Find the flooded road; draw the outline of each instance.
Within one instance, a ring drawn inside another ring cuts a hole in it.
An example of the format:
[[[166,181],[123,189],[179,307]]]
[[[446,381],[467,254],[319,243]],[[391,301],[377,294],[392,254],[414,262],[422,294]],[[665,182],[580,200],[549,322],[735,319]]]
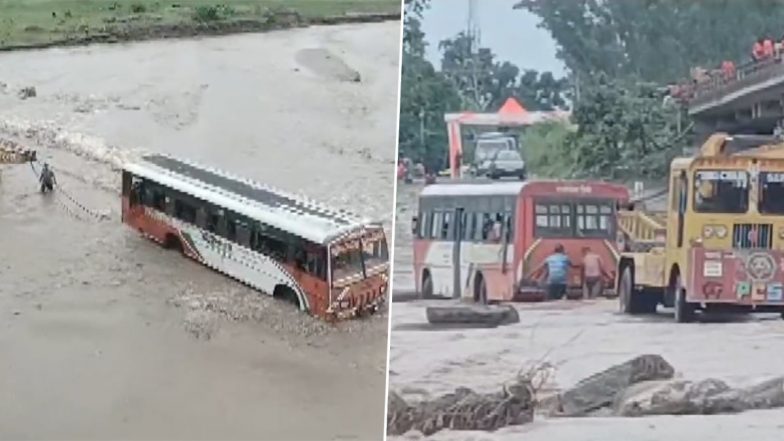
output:
[[[582,379],[641,354],[660,354],[674,366],[678,377],[691,380],[715,378],[740,386],[784,374],[784,369],[774,361],[784,349],[784,322],[776,313],[702,323],[675,324],[671,311],[660,308],[658,316],[632,317],[618,313],[616,300],[592,301],[568,301],[533,304],[517,304],[521,323],[491,329],[428,330],[425,306],[452,302],[435,300],[393,303],[390,360],[390,390],[398,391],[404,399],[414,402],[454,391],[457,387],[468,387],[480,392],[496,391],[505,382],[543,362],[551,363],[556,369],[545,388],[555,390],[571,387]],[[537,418],[533,424],[503,429],[496,432],[443,432],[432,435],[428,440],[451,441],[564,440],[682,440],[705,439],[728,440],[749,439],[773,441],[780,438],[784,408],[733,415],[676,417],[551,419]],[[414,289],[410,223],[420,187],[399,185],[395,263],[395,291],[405,292]],[[389,439],[424,439],[420,434]]]
[[[118,163],[148,151],[172,153],[382,220],[391,229],[400,23],[391,23],[329,27],[250,35],[0,54],[0,136],[39,150],[39,158],[51,164],[64,191],[45,198],[38,194],[31,166],[3,166],[0,188],[0,385],[0,437],[15,439],[45,438],[294,439],[379,439],[383,432],[387,314],[332,327],[162,249],[120,224]],[[28,85],[37,88],[37,97],[20,101],[15,91]]]

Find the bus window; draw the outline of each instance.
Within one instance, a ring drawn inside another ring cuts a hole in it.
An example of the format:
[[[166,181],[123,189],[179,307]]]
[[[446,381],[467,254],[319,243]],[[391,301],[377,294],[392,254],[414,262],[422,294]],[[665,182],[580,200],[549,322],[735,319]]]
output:
[[[613,213],[612,205],[608,204],[576,204],[576,224],[578,236],[605,237],[610,237],[612,233],[611,228],[611,217]]]
[[[694,211],[704,213],[746,213],[748,209],[749,196],[748,185],[748,173],[744,171],[728,170],[699,170],[695,172],[694,192]]]
[[[388,248],[385,240],[368,241],[362,241],[363,249],[363,257],[366,268],[371,269],[388,261]]]
[[[760,186],[759,209],[760,213],[767,214],[784,214],[784,173],[772,172],[762,172],[760,175]]]
[[[512,219],[513,217],[512,213],[504,213],[504,224],[505,240],[510,243],[514,237],[514,232],[513,223]]]
[[[501,242],[503,237],[505,228],[504,227],[505,222],[504,219],[504,215],[501,213],[496,213],[487,217],[488,221],[484,233],[484,240],[488,242],[495,243]]]
[[[207,212],[206,207],[203,205],[197,209],[196,216],[196,225],[201,228],[206,228],[207,218]]]
[[[573,235],[571,218],[572,214],[571,205],[559,203],[537,203],[535,207],[536,224],[535,229],[535,235],[538,237],[569,236]]]
[[[421,228],[421,233],[420,238],[424,239],[429,237],[428,233],[432,227],[434,213],[428,212],[423,215],[425,216],[420,220]]]
[[[442,224],[442,213],[438,212],[433,212],[432,217],[431,228],[429,238],[436,239],[440,237],[440,232]]]
[[[325,257],[326,253],[325,250],[308,249],[306,253],[306,271],[311,274],[322,280],[326,280],[326,262]]]
[[[336,281],[349,277],[360,276],[365,278],[363,259],[363,252],[353,241],[341,244],[341,246],[333,248],[332,263],[332,268],[333,280]]]
[[[214,233],[217,233],[223,217],[223,210],[219,209],[212,209],[207,213],[206,226],[207,230]]]
[[[447,240],[451,239],[449,232],[451,231],[449,230],[451,218],[452,213],[446,211],[443,215],[443,222],[442,224],[439,238],[443,240]]]
[[[471,235],[471,230],[474,216],[473,213],[463,211],[461,217],[461,235],[460,239],[464,241],[470,241],[472,236]]]
[[[132,207],[141,203],[142,203],[143,184],[143,180],[126,172],[123,178],[124,179],[123,184],[124,188],[127,184],[128,190],[129,203]]]
[[[261,227],[255,233],[255,237],[251,246],[256,251],[262,254],[283,262],[287,262],[287,243],[270,235],[267,228]]]
[[[236,243],[242,246],[249,247],[250,245],[250,236],[251,232],[249,226],[245,222],[238,220],[235,221],[236,227],[236,239],[237,237]]]
[[[165,189],[160,186],[156,186],[153,192],[153,207],[161,212],[165,212],[166,208],[166,196]]]

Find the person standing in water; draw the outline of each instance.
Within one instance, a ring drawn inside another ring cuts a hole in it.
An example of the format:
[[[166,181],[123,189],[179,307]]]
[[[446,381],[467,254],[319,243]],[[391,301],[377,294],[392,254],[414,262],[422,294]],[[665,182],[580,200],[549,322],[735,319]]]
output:
[[[52,192],[56,183],[56,179],[53,171],[49,167],[47,163],[44,163],[43,168],[39,176],[40,188],[41,193]]]

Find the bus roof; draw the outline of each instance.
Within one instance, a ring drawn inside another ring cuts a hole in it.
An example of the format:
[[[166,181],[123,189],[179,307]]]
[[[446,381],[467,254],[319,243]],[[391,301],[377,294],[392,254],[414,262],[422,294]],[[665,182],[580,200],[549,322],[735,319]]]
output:
[[[287,193],[277,189],[214,169],[161,154],[144,155],[139,161],[124,164],[123,169],[135,175],[148,179],[252,218],[315,243],[323,244],[371,222],[344,210],[336,210],[306,198]]]
[[[478,181],[476,182],[452,182],[433,184],[426,186],[420,194],[421,197],[436,196],[482,195],[518,195],[526,183],[522,181],[498,182],[486,182]]]
[[[494,181],[460,180],[429,185],[420,193],[420,197],[447,196],[495,196],[518,195],[524,191],[536,194],[555,193],[578,195],[585,195],[597,191],[612,197],[628,197],[629,191],[624,185],[598,181],[562,180],[554,180],[539,179],[528,181],[510,181],[504,182]],[[587,192],[583,191],[587,188]]]

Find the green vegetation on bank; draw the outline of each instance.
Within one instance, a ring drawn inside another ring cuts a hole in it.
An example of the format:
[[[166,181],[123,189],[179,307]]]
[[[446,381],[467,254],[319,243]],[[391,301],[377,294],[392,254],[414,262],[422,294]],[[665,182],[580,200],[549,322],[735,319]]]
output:
[[[223,25],[228,27],[239,22],[254,22],[259,29],[267,25],[271,28],[289,26],[358,14],[392,14],[400,12],[400,1],[393,0],[168,0],[0,0],[0,47],[39,46],[63,42],[89,41],[92,37],[117,36],[128,39],[144,38],[146,29],[156,29],[155,35],[166,36],[166,28],[176,37],[179,28],[208,25],[214,28]]]

